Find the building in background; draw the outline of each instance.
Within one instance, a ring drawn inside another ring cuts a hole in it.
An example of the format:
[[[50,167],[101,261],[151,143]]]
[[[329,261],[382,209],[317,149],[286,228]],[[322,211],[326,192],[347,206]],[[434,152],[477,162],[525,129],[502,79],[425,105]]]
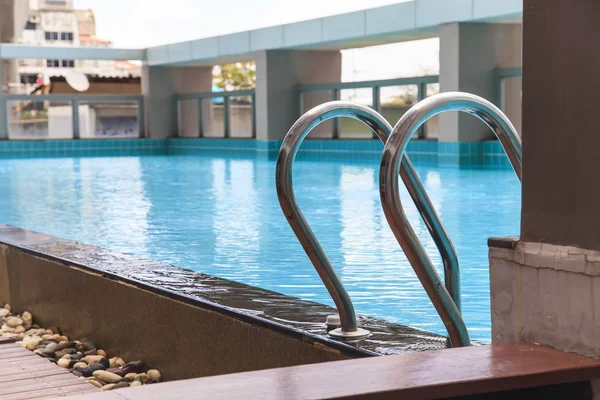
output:
[[[21,33],[16,42],[21,44],[39,46],[112,47],[112,42],[96,36],[95,16],[92,10],[77,10],[73,8],[73,0],[29,0],[29,16]],[[33,60],[23,59],[18,62],[18,81],[9,83],[9,91],[16,93],[29,93],[43,83],[48,83],[51,77],[62,77],[73,71],[77,71],[92,77],[109,77],[113,78],[136,77],[141,77],[141,67],[137,64],[125,61],[111,60],[67,60],[55,59]]]
[[[0,0],[0,43],[10,43],[15,41],[20,36],[28,18],[29,12],[29,2],[25,0]],[[0,80],[4,83],[9,82],[18,81],[19,77],[17,63],[15,60],[2,60],[0,63]],[[0,92],[7,90],[5,85],[0,85]]]

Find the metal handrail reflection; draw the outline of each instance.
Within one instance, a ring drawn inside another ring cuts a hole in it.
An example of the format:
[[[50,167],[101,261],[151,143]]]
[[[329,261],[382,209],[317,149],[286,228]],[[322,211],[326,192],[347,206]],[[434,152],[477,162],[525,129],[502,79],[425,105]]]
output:
[[[426,252],[408,221],[400,199],[398,176],[402,160],[406,157],[405,152],[408,143],[420,126],[433,116],[446,111],[462,111],[475,116],[484,122],[496,135],[504,148],[515,171],[520,179],[522,163],[521,138],[514,127],[501,110],[485,99],[468,93],[448,92],[435,95],[421,101],[407,111],[395,126],[384,148],[380,169],[380,194],[383,208],[388,222],[396,238],[426,291],[447,329],[453,346],[465,346],[470,344],[469,335],[456,302],[441,282],[440,278]],[[452,274],[445,279],[457,279]],[[449,286],[459,284],[455,282]]]
[[[385,144],[392,129],[391,125],[378,113],[371,108],[350,102],[334,101],[318,106],[308,111],[294,124],[287,134],[281,146],[276,167],[276,188],[282,210],[294,232],[326,287],[336,306],[340,317],[341,328],[329,332],[331,336],[349,338],[363,337],[369,333],[358,328],[353,304],[348,294],[298,206],[293,190],[292,171],[294,160],[301,144],[310,131],[324,121],[339,117],[348,117],[365,123],[378,137]],[[421,216],[440,251],[448,275],[459,277],[458,258],[449,238],[429,198],[408,157],[403,157],[400,174]],[[452,279],[448,290],[456,296],[456,303],[460,304],[460,279]]]

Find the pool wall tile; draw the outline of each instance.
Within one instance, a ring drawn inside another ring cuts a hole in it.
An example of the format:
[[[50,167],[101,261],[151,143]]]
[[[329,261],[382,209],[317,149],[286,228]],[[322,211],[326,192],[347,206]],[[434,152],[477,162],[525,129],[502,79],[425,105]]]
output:
[[[413,140],[408,143],[407,152],[413,163],[420,164],[465,168],[477,168],[510,169],[511,167],[500,143],[496,141],[458,143],[454,142],[440,142],[433,140]],[[297,157],[304,159],[322,159],[379,162],[384,145],[378,140],[344,140],[308,139],[303,142]],[[261,141],[250,139],[216,139],[194,138],[167,139],[168,154],[192,154],[208,150],[218,150],[236,152],[243,150],[250,150],[263,153],[268,153],[268,157],[272,159],[276,158],[281,142],[277,141]]]
[[[29,141],[4,141],[0,142],[0,158],[28,158],[82,156],[114,156],[131,155],[154,154],[166,154],[166,140],[130,139],[119,139],[111,140],[97,139],[95,140],[51,140]]]
[[[125,156],[171,154],[196,154],[208,151],[218,151],[224,154],[232,154],[242,152],[249,152],[275,160],[282,141],[261,141],[253,139],[189,138],[154,139],[133,139],[55,140],[25,141],[0,141],[0,158],[66,157],[73,156]],[[501,144],[497,141],[471,142],[464,143],[450,142],[440,142],[433,140],[413,140],[407,144],[407,153],[413,163],[448,167],[471,168],[512,169],[510,163]],[[348,140],[306,139],[298,152],[298,157],[303,158],[379,162],[384,145],[378,140]]]

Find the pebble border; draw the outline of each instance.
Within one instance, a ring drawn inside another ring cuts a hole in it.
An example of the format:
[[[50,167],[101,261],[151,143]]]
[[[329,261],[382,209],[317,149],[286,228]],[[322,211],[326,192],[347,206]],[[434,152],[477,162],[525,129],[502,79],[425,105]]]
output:
[[[122,358],[116,357],[109,358],[106,352],[91,342],[72,341],[61,332],[60,328],[56,327],[45,329],[33,323],[33,317],[31,313],[26,311],[19,315],[12,312],[11,306],[7,303],[0,311],[0,320],[2,324],[0,328],[0,336],[16,339],[17,344],[55,363],[59,366],[68,370],[73,374],[83,379],[90,384],[104,391],[129,387],[133,387],[160,382],[162,378],[161,373],[156,369],[147,370],[143,361],[137,360],[126,363]]]

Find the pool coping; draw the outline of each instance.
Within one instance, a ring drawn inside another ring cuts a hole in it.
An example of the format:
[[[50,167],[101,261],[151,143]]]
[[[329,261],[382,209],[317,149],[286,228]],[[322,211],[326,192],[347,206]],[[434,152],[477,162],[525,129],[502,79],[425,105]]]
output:
[[[0,224],[0,243],[13,247],[25,253],[82,269],[109,279],[124,283],[189,305],[206,309],[284,334],[308,343],[317,343],[339,351],[351,357],[365,357],[446,348],[446,338],[429,332],[369,317],[361,318],[364,327],[373,331],[373,336],[363,342],[370,346],[338,341],[326,336],[323,320],[306,322],[301,321],[302,317],[310,319],[311,315],[305,313],[295,320],[300,324],[308,324],[310,331],[293,326],[292,322],[284,323],[278,322],[274,316],[263,317],[253,314],[249,308],[242,309],[219,303],[203,297],[184,293],[129,276],[125,273],[117,273],[108,267],[101,268],[94,264],[111,264],[121,272],[128,268],[135,272],[151,270],[152,275],[158,277],[157,273],[169,273],[169,279],[172,274],[188,277],[202,285],[209,285],[211,281],[217,289],[228,288],[231,292],[240,291],[262,296],[266,299],[281,300],[294,311],[308,306],[314,314],[317,310],[320,317],[336,312],[335,308],[325,305],[197,272],[167,264],[136,257],[8,225]],[[397,348],[385,348],[385,340],[395,343],[407,341]]]

